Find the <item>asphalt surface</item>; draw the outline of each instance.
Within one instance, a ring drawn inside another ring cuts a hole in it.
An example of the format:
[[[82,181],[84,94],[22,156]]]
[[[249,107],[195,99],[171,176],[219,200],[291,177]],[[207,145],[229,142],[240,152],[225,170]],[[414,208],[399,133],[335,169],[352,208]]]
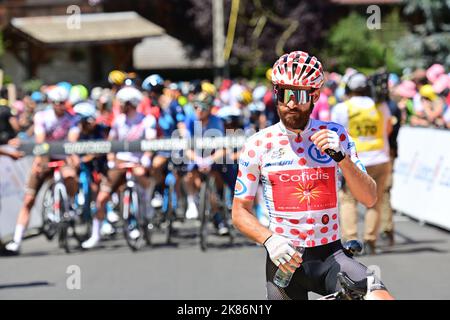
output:
[[[89,251],[79,251],[69,254],[58,248],[55,241],[49,242],[42,235],[24,240],[21,255],[17,257],[0,257],[0,299],[184,299],[202,299],[206,300],[219,299],[265,299],[264,272],[265,250],[241,237],[232,248],[227,245],[227,239],[215,236],[211,248],[206,252],[201,252],[195,226],[191,224],[182,226],[174,245],[165,245],[163,235],[156,236],[154,248],[145,248],[137,253],[132,253],[121,236],[102,243],[102,247]],[[381,247],[382,252],[374,256],[358,257],[360,261],[367,265],[375,265],[380,268],[382,280],[397,299],[450,299],[450,281],[447,275],[450,264],[450,233],[446,231],[418,223],[403,216],[396,216],[396,244],[392,247]],[[68,289],[72,275],[70,274],[71,266],[80,271],[80,289]],[[316,294],[311,294],[310,298],[318,298]]]

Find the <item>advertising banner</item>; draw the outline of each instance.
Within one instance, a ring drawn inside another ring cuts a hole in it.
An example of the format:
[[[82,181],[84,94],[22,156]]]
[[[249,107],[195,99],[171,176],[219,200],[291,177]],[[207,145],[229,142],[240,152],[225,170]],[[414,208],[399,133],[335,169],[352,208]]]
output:
[[[393,187],[391,193],[391,204],[394,209],[421,221],[428,223],[450,230],[450,131],[440,130],[429,128],[420,128],[402,127],[398,137],[399,153],[394,165]]]
[[[0,239],[4,239],[13,235],[18,214],[23,203],[25,188],[25,186],[31,170],[32,157],[26,157],[18,161],[14,161],[8,157],[4,156],[0,156]],[[38,194],[36,204],[32,211],[29,229],[41,227],[42,219],[39,208],[42,202],[42,198],[41,194]]]

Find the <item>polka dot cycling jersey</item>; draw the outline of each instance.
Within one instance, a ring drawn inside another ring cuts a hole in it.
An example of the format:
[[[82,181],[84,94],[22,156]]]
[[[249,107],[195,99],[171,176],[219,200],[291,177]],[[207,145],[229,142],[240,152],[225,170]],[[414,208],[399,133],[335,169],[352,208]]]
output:
[[[344,128],[340,124],[310,119],[304,131],[300,134],[287,130],[281,121],[251,136],[242,149],[239,161],[239,170],[235,188],[235,198],[253,200],[260,180],[263,186],[264,201],[269,213],[270,219],[269,227],[271,231],[289,238],[294,246],[316,247],[335,241],[339,238],[338,205],[337,194],[338,168],[337,163],[324,153],[320,152],[310,140],[311,136],[320,129],[329,129],[337,132],[340,138],[341,148],[361,170],[365,171],[363,164],[359,160],[356,152],[355,145]]]

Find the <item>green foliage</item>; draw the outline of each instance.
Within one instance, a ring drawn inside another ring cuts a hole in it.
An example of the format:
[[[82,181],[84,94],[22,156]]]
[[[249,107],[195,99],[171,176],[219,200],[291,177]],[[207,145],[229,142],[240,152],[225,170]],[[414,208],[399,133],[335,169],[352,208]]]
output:
[[[408,0],[403,12],[408,16],[419,16],[423,17],[423,23],[413,26],[412,30],[399,41],[395,51],[396,55],[402,68],[426,68],[435,63],[439,63],[443,64],[450,69],[450,1],[432,0],[423,1],[413,0]]]
[[[400,36],[404,32],[405,28],[400,21],[398,12],[394,10],[391,14],[381,21],[381,30],[372,30],[367,27],[367,16],[363,16],[353,12],[348,16],[340,20],[336,25],[332,27],[327,38],[326,60],[334,61],[335,66],[328,66],[340,72],[344,72],[346,68],[351,67],[358,69],[366,73],[370,73],[377,69],[386,65],[389,71],[397,72],[399,69],[396,59],[393,53],[394,43]]]
[[[273,66],[266,64],[261,64],[254,68],[253,73],[253,78],[256,79],[265,79],[266,77],[266,71]]]
[[[8,84],[13,83],[12,78],[9,74],[4,74],[3,79],[3,85],[7,85]]]
[[[23,90],[25,90],[25,92],[29,92],[38,91],[43,84],[42,80],[38,79],[31,79],[26,81],[25,81],[22,86]]]

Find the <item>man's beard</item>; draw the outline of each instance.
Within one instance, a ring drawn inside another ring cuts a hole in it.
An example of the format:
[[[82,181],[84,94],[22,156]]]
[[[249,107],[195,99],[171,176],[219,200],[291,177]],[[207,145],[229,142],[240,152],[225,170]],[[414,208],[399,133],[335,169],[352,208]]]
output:
[[[280,108],[277,108],[280,119],[285,126],[289,129],[297,129],[304,130],[309,120],[314,107],[314,103],[311,103],[310,108],[306,111],[301,111],[300,109],[296,108],[290,110],[289,108],[283,108],[282,112]],[[295,114],[290,112],[295,111]]]

